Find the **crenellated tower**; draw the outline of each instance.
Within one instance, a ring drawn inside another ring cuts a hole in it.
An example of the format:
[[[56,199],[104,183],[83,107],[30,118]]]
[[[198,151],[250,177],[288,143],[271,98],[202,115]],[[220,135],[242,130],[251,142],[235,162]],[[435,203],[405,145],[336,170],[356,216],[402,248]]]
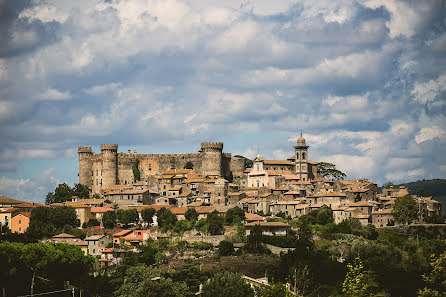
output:
[[[93,155],[92,148],[90,147],[78,147],[79,167],[79,183],[84,185],[90,188],[92,187],[92,177],[93,173],[92,171]]]
[[[217,176],[223,176],[222,167],[222,160],[223,142],[202,142],[200,151],[202,155],[201,173],[202,175]]]
[[[111,185],[117,185],[117,180],[118,170],[117,172],[118,164],[118,160],[117,156],[118,144],[101,144],[100,149],[101,147],[102,163],[102,183],[101,188],[107,187]]]

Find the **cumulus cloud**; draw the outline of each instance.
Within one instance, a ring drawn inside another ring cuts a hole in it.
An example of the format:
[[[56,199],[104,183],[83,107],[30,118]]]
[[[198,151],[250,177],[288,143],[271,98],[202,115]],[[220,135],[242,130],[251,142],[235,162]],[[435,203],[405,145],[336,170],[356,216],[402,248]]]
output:
[[[37,99],[42,100],[55,101],[72,99],[70,98],[72,97],[69,91],[67,91],[63,92],[53,88],[50,88],[48,89],[42,93],[36,96]]]
[[[369,0],[321,1],[202,1],[198,0],[76,1],[35,1],[2,2],[5,14],[0,21],[0,142],[0,175],[33,166],[31,160],[62,160],[75,163],[77,146],[105,143],[147,147],[152,152],[172,151],[178,143],[194,152],[199,141],[225,141],[225,150],[253,157],[259,152],[266,158],[286,158],[292,154],[295,140],[302,129],[310,148],[310,159],[335,163],[351,177],[367,177],[382,183],[390,178],[444,177],[446,107],[444,103],[446,84],[444,69],[446,30],[444,23],[445,8],[436,2],[421,1],[417,2]],[[25,174],[21,179],[29,183],[35,177]],[[78,181],[74,174],[69,181]]]
[[[437,138],[445,137],[446,135],[446,131],[443,129],[437,126],[434,126],[430,127],[422,128],[415,137],[415,142],[419,143]]]
[[[36,175],[29,178],[21,178],[17,179],[9,178],[4,176],[0,177],[0,194],[5,196],[24,201],[31,202],[44,203],[47,192],[53,191],[56,186],[60,181],[52,175],[54,170],[53,168],[49,168]]]

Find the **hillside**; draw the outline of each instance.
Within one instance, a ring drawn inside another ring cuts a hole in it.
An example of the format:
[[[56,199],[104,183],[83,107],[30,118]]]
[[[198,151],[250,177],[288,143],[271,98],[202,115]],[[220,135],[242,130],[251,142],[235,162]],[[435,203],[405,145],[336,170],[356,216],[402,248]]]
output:
[[[432,195],[433,199],[440,201],[442,204],[443,213],[445,213],[446,207],[446,179],[434,179],[430,180],[421,180],[407,183],[399,184],[401,186],[406,186],[409,190],[410,194],[418,194],[420,188],[425,188],[426,192]]]

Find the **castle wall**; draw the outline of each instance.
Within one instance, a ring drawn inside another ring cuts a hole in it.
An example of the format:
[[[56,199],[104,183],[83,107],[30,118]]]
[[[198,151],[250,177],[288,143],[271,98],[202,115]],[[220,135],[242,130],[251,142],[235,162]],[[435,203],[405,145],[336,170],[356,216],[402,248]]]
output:
[[[227,178],[232,177],[233,172],[238,176],[244,173],[244,160],[239,158],[232,158],[230,153],[222,153],[223,147],[223,143],[217,142],[203,142],[199,152],[186,154],[157,154],[117,153],[118,145],[114,144],[105,144],[101,145],[101,153],[97,154],[93,153],[90,148],[79,147],[79,182],[90,187],[93,194],[100,193],[102,188],[118,184],[128,184],[133,183],[134,179],[133,170],[134,165],[138,167],[141,175],[141,180],[151,180],[153,177],[171,169],[183,169],[189,161],[193,164],[193,170],[199,175],[222,176]]]
[[[117,177],[119,184],[123,185],[128,184],[132,184],[134,181],[133,167],[138,167],[139,161],[134,155],[130,154],[119,153],[118,156],[117,164],[118,168],[117,173],[118,173],[118,177]]]

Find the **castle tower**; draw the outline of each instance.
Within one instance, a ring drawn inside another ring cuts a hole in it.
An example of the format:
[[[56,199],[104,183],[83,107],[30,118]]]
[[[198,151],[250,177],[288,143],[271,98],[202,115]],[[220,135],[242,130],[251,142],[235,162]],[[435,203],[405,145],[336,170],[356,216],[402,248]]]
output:
[[[101,144],[100,149],[101,147],[102,163],[102,184],[100,188],[103,188],[108,186],[117,184],[117,156],[118,144]]]
[[[91,190],[92,184],[92,174],[93,176],[92,167],[92,162],[93,164],[92,155],[93,157],[92,148],[90,147],[78,147],[79,167],[79,183],[84,185],[90,188]]]
[[[218,176],[222,176],[222,158],[223,142],[202,142],[201,145],[202,162],[201,167],[201,175]]]
[[[295,150],[295,154],[296,166],[295,164],[296,173],[299,177],[300,181],[307,181],[308,179],[308,150],[309,146],[306,145],[305,140],[302,135],[302,132],[300,136],[297,140],[297,144],[298,145],[294,146]]]

